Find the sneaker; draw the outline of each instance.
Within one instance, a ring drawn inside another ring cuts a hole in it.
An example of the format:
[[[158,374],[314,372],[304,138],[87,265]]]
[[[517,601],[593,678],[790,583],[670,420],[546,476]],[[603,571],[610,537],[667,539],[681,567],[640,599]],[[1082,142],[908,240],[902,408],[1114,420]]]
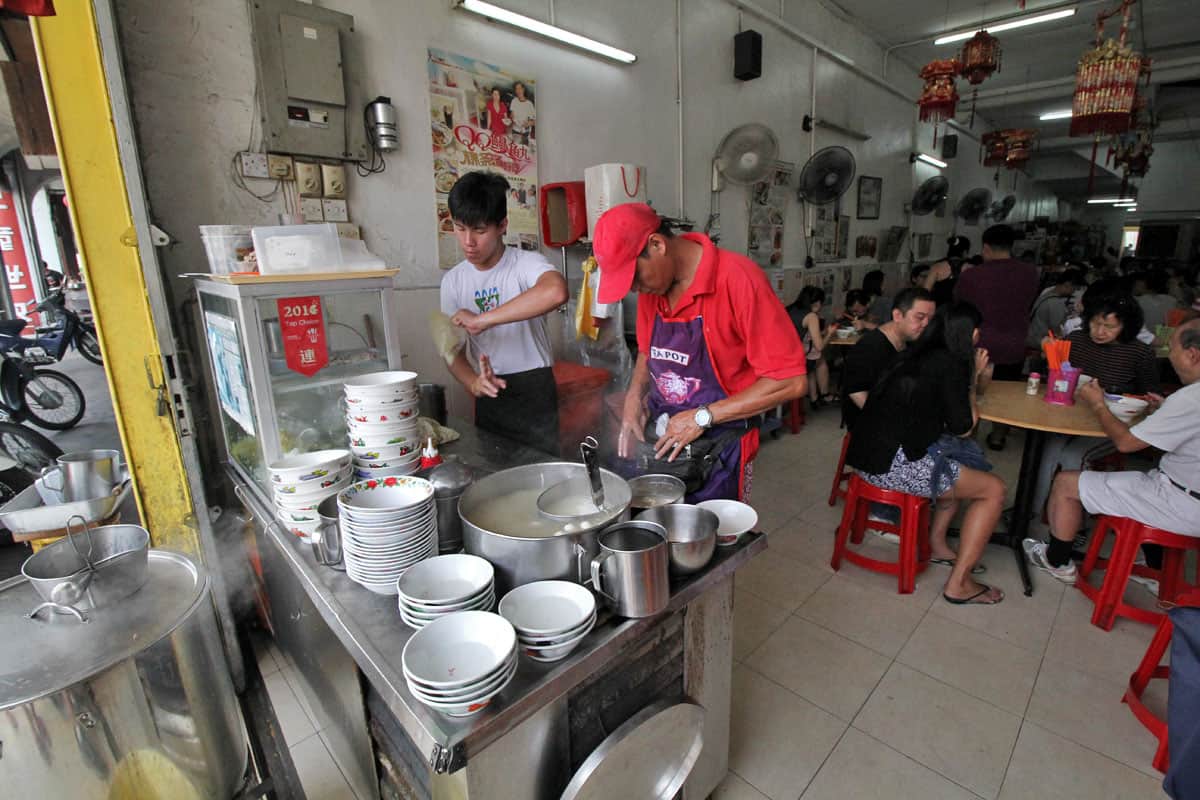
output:
[[[1129,580],[1140,585],[1156,597],[1159,593],[1159,581],[1156,579],[1131,574]]]
[[[898,534],[887,532],[874,528],[869,527],[865,529],[866,533],[870,534],[879,538],[884,541],[894,545],[899,545],[900,541],[900,538]]]
[[[1064,583],[1071,585],[1075,584],[1077,577],[1077,570],[1075,564],[1069,561],[1065,565],[1058,567],[1051,566],[1047,559],[1047,543],[1028,538],[1023,540],[1023,548],[1029,562],[1033,565],[1049,573],[1054,577]]]

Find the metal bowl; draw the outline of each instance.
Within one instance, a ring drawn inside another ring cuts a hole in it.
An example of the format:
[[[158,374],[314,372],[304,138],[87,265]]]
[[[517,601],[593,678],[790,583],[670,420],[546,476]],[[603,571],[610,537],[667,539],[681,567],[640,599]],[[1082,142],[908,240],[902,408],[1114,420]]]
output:
[[[678,575],[691,574],[703,568],[712,558],[716,545],[716,536],[720,521],[713,512],[689,504],[671,504],[645,510],[636,516],[637,520],[654,522],[663,526],[667,533],[671,573]]]
[[[686,491],[684,482],[675,476],[664,474],[647,474],[628,480],[632,495],[631,506],[635,511],[658,507],[683,502]]]
[[[70,535],[44,548],[27,559],[22,566],[21,572],[45,601],[85,609],[107,605],[123,599],[139,589],[146,581],[150,537],[147,530],[137,525],[112,525],[93,528],[85,534],[75,534],[73,545]],[[88,559],[95,568],[89,570]]]

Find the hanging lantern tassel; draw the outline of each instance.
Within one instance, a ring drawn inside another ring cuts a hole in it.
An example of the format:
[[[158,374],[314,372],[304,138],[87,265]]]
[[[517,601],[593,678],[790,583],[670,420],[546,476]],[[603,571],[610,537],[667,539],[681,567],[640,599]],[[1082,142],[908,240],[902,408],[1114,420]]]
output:
[[[922,69],[920,76],[925,82],[918,104],[920,110],[919,119],[924,122],[932,121],[934,125],[934,135],[933,144],[937,145],[938,125],[943,121],[954,117],[959,99],[955,82],[960,70],[960,63],[956,58],[931,61]]]

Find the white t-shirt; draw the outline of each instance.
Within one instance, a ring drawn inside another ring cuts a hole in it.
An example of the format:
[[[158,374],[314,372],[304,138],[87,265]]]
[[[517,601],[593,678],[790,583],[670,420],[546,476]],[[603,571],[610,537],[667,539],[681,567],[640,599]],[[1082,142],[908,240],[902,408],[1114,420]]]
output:
[[[535,115],[535,108],[533,102],[527,98],[522,100],[514,96],[510,102],[509,107],[509,118],[511,119],[513,128],[523,132],[528,130],[530,121]]]
[[[540,252],[523,250],[507,246],[501,259],[490,269],[480,270],[464,259],[442,278],[440,294],[441,311],[450,317],[462,308],[479,314],[491,310],[510,301],[534,286],[540,275],[556,270]],[[496,374],[505,375],[551,366],[553,362],[551,349],[543,318],[538,318],[495,326],[473,338],[476,352],[488,355]]]
[[[1131,428],[1131,433],[1142,441],[1164,451],[1159,464],[1159,469],[1171,478],[1193,491],[1200,491],[1200,383],[1193,383],[1177,391],[1168,397],[1160,408],[1144,420]]]

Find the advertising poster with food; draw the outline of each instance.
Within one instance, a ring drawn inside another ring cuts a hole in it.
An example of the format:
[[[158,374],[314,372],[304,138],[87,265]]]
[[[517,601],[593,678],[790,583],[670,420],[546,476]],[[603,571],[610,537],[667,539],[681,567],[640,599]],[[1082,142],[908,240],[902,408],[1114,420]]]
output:
[[[537,124],[535,80],[482,61],[430,48],[428,55],[431,102],[431,124],[440,268],[449,269],[464,257],[455,238],[447,200],[451,188],[461,175],[478,169],[502,174],[509,182],[507,244],[535,251],[538,246],[537,194]]]
[[[748,256],[765,269],[782,266],[785,217],[791,193],[790,184],[795,164],[779,161],[764,179],[754,184],[748,194],[750,222],[749,227]]]

